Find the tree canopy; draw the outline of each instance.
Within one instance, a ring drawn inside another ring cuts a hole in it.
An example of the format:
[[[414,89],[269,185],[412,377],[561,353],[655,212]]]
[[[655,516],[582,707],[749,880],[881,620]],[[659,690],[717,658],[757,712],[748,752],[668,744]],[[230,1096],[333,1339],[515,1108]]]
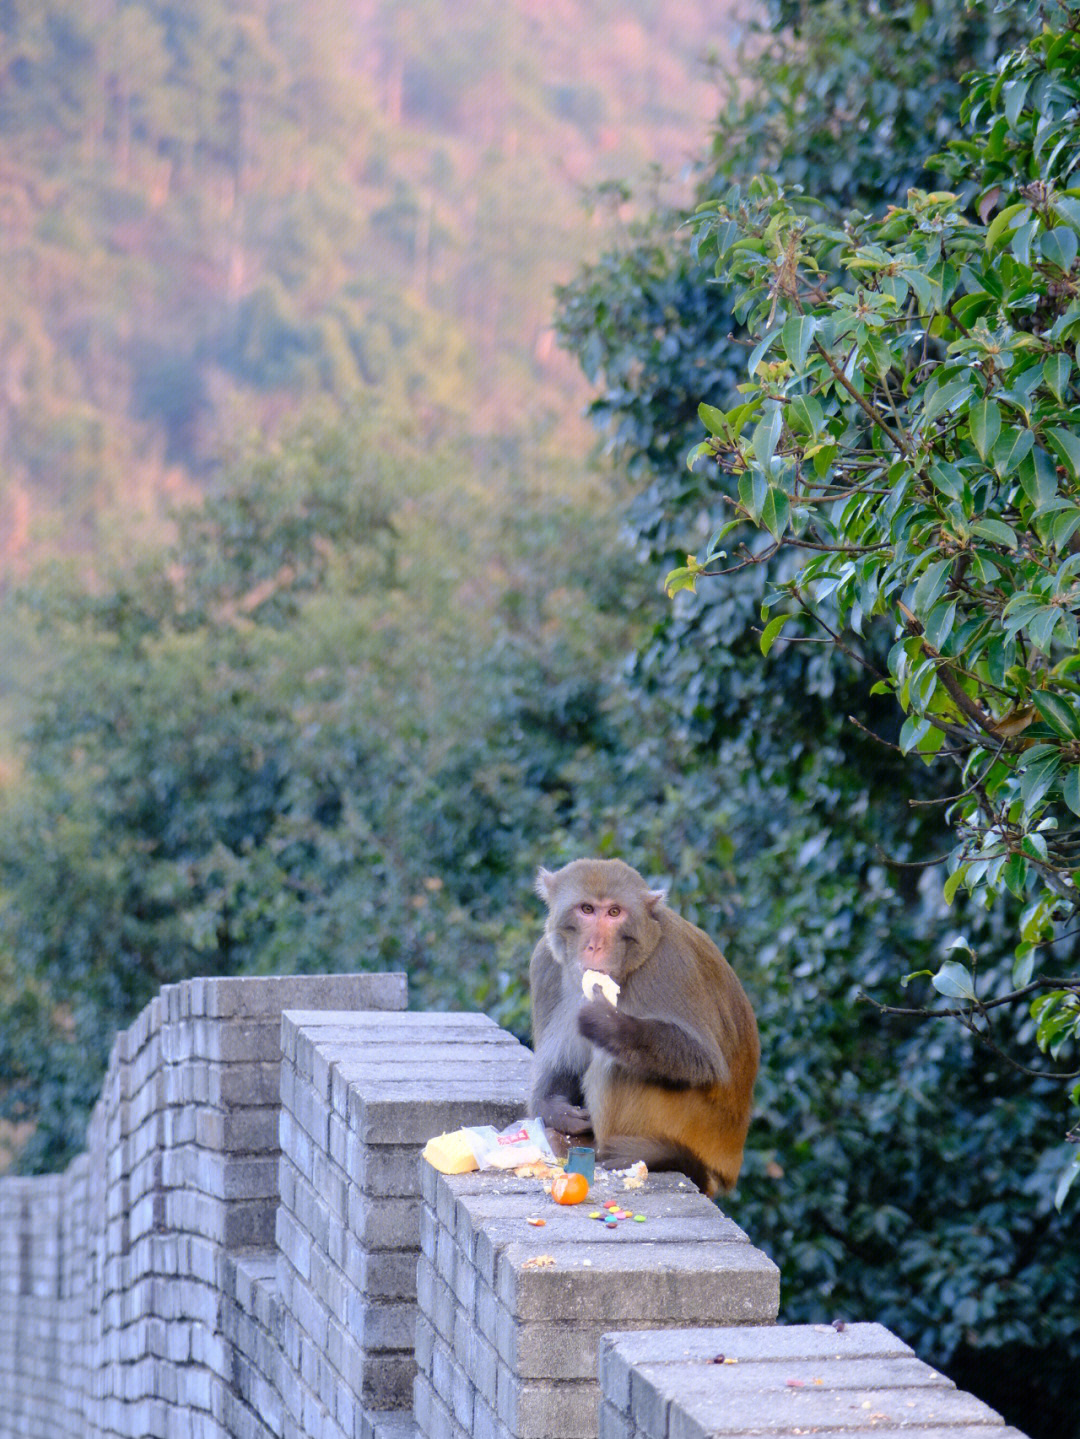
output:
[[[993,72],[971,95],[983,121],[1040,30],[1028,7],[777,5],[774,26],[744,72],[752,78],[721,117],[699,185],[698,219],[660,213],[561,292],[561,333],[599,388],[593,411],[617,465],[634,478],[630,517],[640,560],[678,592],[634,662],[669,736],[678,736],[678,776],[666,812],[684,842],[679,881],[699,900],[741,973],[749,974],[764,1026],[761,1117],[739,1196],[739,1216],[785,1265],[785,1309],[791,1319],[872,1311],[1030,1429],[1022,1377],[1035,1366],[1046,1432],[1072,1434],[1062,1382],[1078,1342],[1069,1308],[1056,1308],[1059,1283],[1076,1294],[1080,1276],[1053,1203],[1073,1152],[1062,1080],[1051,1077],[1073,1067],[1064,1038],[1055,1064],[1030,1053],[1037,1021],[1015,1004],[987,1010],[996,1042],[1033,1077],[989,1051],[977,1034],[988,1026],[968,997],[937,1001],[970,1023],[919,1024],[932,973],[947,987],[974,973],[965,951],[947,949],[960,934],[976,957],[979,999],[1007,995],[1035,953],[1030,979],[1069,973],[1069,939],[1047,969],[1037,950],[1015,958],[1015,930],[1026,905],[1004,882],[988,907],[962,884],[946,905],[947,857],[956,840],[942,802],[971,780],[943,785],[948,755],[926,766],[895,697],[904,681],[875,684],[888,675],[895,642],[932,660],[920,684],[940,665],[923,650],[926,634],[895,633],[868,608],[845,626],[838,606],[856,586],[844,578],[817,602],[808,584],[804,597],[830,629],[796,619],[808,563],[822,569],[822,591],[848,562],[862,575],[875,568],[868,555],[801,550],[800,536],[853,511],[853,524],[887,526],[895,480],[872,479],[867,449],[882,441],[844,379],[862,394],[893,390],[907,406],[900,375],[930,383],[913,346],[905,372],[874,363],[875,317],[866,322],[867,348],[838,379],[812,343],[799,353],[804,318],[858,302],[858,271],[833,293],[838,254],[855,254],[866,228],[910,214],[908,248],[941,296],[930,256],[940,216],[938,190],[957,192],[945,209],[991,225],[997,212],[978,216],[988,190],[954,170],[966,154],[947,142],[979,143],[960,112],[970,69]],[[803,299],[804,315],[786,293],[775,213],[833,240],[800,271],[800,291],[820,283],[829,299]],[[847,494],[853,475],[820,504],[792,502],[849,452],[862,494]],[[801,407],[846,416],[818,451]],[[1018,536],[1013,550],[1002,536],[977,539],[1010,563],[1027,555]],[[939,411],[933,426],[971,444],[970,426]],[[1048,446],[1061,496],[1071,496],[1069,461]],[[1032,703],[1034,737],[1066,745]],[[782,546],[769,528],[786,494],[789,511]],[[997,394],[1002,429],[1027,423]],[[912,330],[928,297],[906,288]],[[1037,1316],[1019,1293],[1041,1293],[1051,1305]],[[775,408],[783,437],[768,451],[768,422]],[[987,271],[1013,238],[975,259]],[[724,431],[728,416],[746,417],[737,439]],[[948,563],[935,599],[950,604]],[[753,474],[755,434],[768,463]]]
[[[698,254],[714,258],[717,277],[736,289],[735,315],[746,321],[753,344],[738,406],[699,408],[708,434],[691,459],[718,458],[732,518],[719,525],[702,555],[669,577],[669,590],[697,583],[700,575],[778,560],[762,609],[765,654],[794,619],[863,662],[879,692],[893,694],[905,716],[897,741],[900,753],[945,758],[960,771],[958,783],[939,785],[955,841],[942,891],[947,904],[962,886],[983,909],[1002,891],[1021,901],[1010,988],[961,936],[930,978],[957,1018],[990,1041],[999,1008],[1025,1001],[1036,1021],[1035,1040],[1080,1104],[1075,1040],[1080,1034],[1080,983],[1072,959],[1080,907],[1080,658],[1077,647],[1080,504],[1080,413],[1074,354],[1080,311],[1073,271],[1080,243],[1079,17],[1069,14],[973,83],[962,109],[971,137],[955,140],[939,162],[953,190],[914,191],[878,219],[848,212],[842,222],[814,219],[815,202],[761,177],[704,206],[695,227]],[[879,618],[887,621],[891,646],[884,666],[865,654],[863,635]],[[732,562],[721,546],[748,520],[769,542],[738,547]],[[1080,1168],[1078,1152],[1061,1182],[1059,1200]]]

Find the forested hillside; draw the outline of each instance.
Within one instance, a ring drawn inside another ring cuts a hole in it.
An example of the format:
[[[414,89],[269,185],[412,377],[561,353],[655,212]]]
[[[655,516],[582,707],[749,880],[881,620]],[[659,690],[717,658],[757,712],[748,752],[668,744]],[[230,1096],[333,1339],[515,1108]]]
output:
[[[482,0],[464,7],[441,0],[314,0],[302,7],[280,0],[6,0],[0,7],[0,355],[0,553],[10,576],[46,550],[94,552],[124,514],[159,515],[162,502],[199,489],[234,436],[250,427],[271,431],[316,395],[347,403],[367,392],[407,410],[419,434],[529,432],[576,416],[579,381],[550,339],[551,290],[590,248],[582,188],[643,174],[647,163],[679,165],[714,107],[703,51],[728,43],[720,10],[681,0],[639,0],[626,4]]]

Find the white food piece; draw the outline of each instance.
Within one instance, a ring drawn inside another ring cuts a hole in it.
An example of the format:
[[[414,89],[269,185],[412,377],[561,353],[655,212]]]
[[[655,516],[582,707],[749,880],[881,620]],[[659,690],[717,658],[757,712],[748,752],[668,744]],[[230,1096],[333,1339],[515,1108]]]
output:
[[[648,1177],[648,1171],[644,1161],[639,1160],[628,1168],[617,1172],[622,1176],[624,1190],[641,1189]]]
[[[617,1002],[621,987],[611,976],[595,969],[588,969],[583,972],[582,979],[582,989],[586,999],[593,999],[596,989],[600,990],[604,997],[613,1007],[617,1007]]]

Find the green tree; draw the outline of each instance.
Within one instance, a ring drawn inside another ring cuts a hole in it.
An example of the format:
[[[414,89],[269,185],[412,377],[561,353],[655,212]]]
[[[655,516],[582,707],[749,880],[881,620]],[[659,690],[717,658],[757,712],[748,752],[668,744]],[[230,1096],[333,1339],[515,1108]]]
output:
[[[879,220],[848,214],[843,227],[809,218],[801,198],[763,180],[704,209],[696,228],[700,254],[715,256],[718,276],[740,290],[737,306],[755,338],[740,406],[700,409],[710,435],[696,453],[719,458],[733,515],[706,547],[704,570],[727,567],[719,545],[746,520],[769,537],[737,563],[761,563],[785,553],[763,607],[762,650],[769,651],[791,618],[804,619],[842,649],[859,650],[867,627],[883,617],[894,642],[875,686],[896,698],[905,716],[898,740],[901,753],[945,757],[961,771],[946,814],[956,839],[943,892],[948,903],[962,886],[983,909],[1006,891],[1022,904],[1011,985],[980,971],[977,949],[964,940],[930,977],[954,1017],[993,1043],[997,1010],[1023,1002],[1036,1022],[1035,1041],[1058,1063],[1047,1072],[1075,1082],[1080,996],[1071,943],[1080,913],[1080,700],[1074,536],[1080,524],[1080,446],[1073,346],[1080,322],[1073,271],[1080,243],[1080,128],[1077,123],[1080,6],[973,83],[964,111],[972,129],[944,161],[958,192],[973,192],[975,209],[966,211],[955,192],[915,192]],[[671,587],[697,582],[697,559],[671,577]],[[1080,1167],[1078,1154],[1061,1180],[1059,1203]]]
[[[958,929],[929,863],[950,848],[934,770],[910,765],[898,750],[902,718],[889,694],[870,694],[862,661],[886,670],[891,640],[880,625],[847,644],[776,642],[763,665],[761,603],[792,571],[787,554],[777,554],[678,595],[635,660],[632,678],[664,741],[635,747],[622,805],[608,806],[606,842],[672,882],[674,897],[719,938],[755,997],[764,1040],[759,1105],[736,1208],[740,1219],[783,1265],[785,1317],[818,1322],[857,1314],[878,1316],[1031,1433],[1073,1435],[1067,1376],[1077,1354],[1075,1303],[1080,1277],[1053,1194],[1063,1151],[1046,1147],[1063,1125],[1061,1087],[994,1063],[971,1035],[876,1011],[861,998],[867,991],[902,1008],[898,977],[931,964]],[[975,63],[985,63],[1028,22],[1018,6],[993,15],[954,2],[870,7],[824,2],[775,7],[776,34],[746,65],[741,93],[722,113],[698,190],[703,204],[764,167],[783,185],[806,185],[805,217],[841,226],[846,209],[902,201],[909,186],[944,186],[943,165],[924,158],[960,132],[961,75]],[[724,521],[714,466],[684,463],[701,436],[700,402],[735,409],[753,344],[734,312],[735,295],[717,282],[669,215],[660,214],[561,293],[561,334],[601,388],[592,410],[635,488],[629,517],[639,553],[655,576],[705,552]],[[956,900],[983,973],[1011,970],[1008,904],[977,908],[963,892]],[[746,521],[723,542],[733,557],[757,560],[774,541]],[[798,20],[795,40],[779,27]]]
[[[206,505],[180,515],[174,544],[94,589],[42,587],[34,597],[54,672],[23,749],[24,780],[7,786],[0,809],[0,1101],[6,1114],[37,1125],[20,1159],[24,1169],[55,1168],[78,1150],[116,1028],[129,1022],[162,985],[193,974],[406,968],[416,1005],[483,1008],[526,1037],[528,918],[519,918],[531,868],[548,856],[546,838],[571,810],[593,749],[617,742],[603,708],[599,632],[620,649],[628,642],[633,602],[613,578],[605,620],[596,624],[581,581],[594,570],[601,541],[575,508],[551,515],[535,460],[515,447],[499,458],[447,450],[426,456],[380,417],[350,425],[309,423],[283,444],[240,458]],[[466,460],[486,470],[495,490],[447,492],[436,478],[464,472]]]

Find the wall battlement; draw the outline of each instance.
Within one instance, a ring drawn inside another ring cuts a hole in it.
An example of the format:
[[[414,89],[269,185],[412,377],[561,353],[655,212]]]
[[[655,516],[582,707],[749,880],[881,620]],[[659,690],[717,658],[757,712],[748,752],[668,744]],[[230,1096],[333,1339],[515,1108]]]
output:
[[[466,1124],[504,1125],[525,1112],[530,1052],[482,1015],[407,1013],[404,975],[190,980],[165,989],[116,1042],[83,1153],[60,1175],[0,1178],[0,1439],[595,1439],[696,1439],[763,1432],[786,1436],[822,1427],[844,1439],[897,1430],[896,1439],[1024,1439],[978,1401],[957,1391],[878,1325],[835,1331],[776,1326],[780,1274],[737,1226],[679,1176],[653,1175],[633,1197],[646,1219],[609,1232],[581,1208],[560,1210],[531,1181],[496,1173],[441,1177],[418,1157],[427,1137]],[[622,1190],[619,1178],[599,1175],[595,1202]],[[744,1369],[717,1363],[717,1346]]]

